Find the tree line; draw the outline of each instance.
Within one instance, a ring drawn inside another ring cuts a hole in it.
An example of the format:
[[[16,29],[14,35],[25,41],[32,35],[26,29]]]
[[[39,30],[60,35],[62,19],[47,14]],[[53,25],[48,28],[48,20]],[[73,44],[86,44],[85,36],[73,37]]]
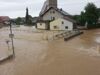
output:
[[[17,25],[26,25],[30,26],[33,25],[31,26],[35,25],[37,17],[31,17],[33,16],[29,15],[29,11],[27,7],[26,9],[26,13],[25,17],[17,17],[16,19],[12,19],[12,22],[16,24]]]
[[[89,3],[85,6],[84,11],[82,11],[80,15],[74,15],[73,18],[78,22],[76,23],[82,26],[87,26],[87,28],[89,28],[100,27],[100,23],[99,25],[98,21],[100,17],[100,8],[97,8],[95,4],[91,3]]]

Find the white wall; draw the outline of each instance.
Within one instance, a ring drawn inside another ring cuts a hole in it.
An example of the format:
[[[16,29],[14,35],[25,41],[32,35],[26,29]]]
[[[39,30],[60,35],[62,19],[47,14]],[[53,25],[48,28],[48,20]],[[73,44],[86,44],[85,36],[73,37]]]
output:
[[[53,9],[51,9],[43,16],[43,20],[52,20],[51,17],[55,17],[56,18],[54,19],[63,18],[63,17],[60,13]],[[53,13],[54,10],[55,13]]]
[[[37,28],[40,29],[46,29],[46,24],[44,23],[37,23]]]
[[[50,23],[50,30],[73,30],[73,23],[67,20],[65,20],[60,18]],[[68,26],[68,29],[64,28],[67,26]],[[55,29],[54,26],[58,27]],[[61,23],[64,22],[64,24]]]

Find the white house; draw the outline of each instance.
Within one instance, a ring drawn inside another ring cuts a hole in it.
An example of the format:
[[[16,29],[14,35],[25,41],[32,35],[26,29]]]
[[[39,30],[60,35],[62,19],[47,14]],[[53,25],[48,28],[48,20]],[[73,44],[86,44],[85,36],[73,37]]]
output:
[[[57,19],[51,22],[50,25],[50,30],[73,30],[74,29],[73,22],[72,21],[60,18],[58,19]]]
[[[44,3],[45,7],[44,7],[42,12],[40,12],[39,19],[40,20],[43,22],[37,22],[37,28],[39,29],[43,29],[58,30],[72,30],[73,29],[75,25],[73,25],[77,22],[76,21],[72,19],[71,15],[66,12],[63,10],[58,8],[57,5],[57,0],[46,0],[47,3]],[[51,21],[49,23],[45,23],[46,20]]]
[[[49,24],[49,21],[45,21],[41,20],[37,22],[37,26],[36,24],[37,29],[47,30],[51,29],[49,27],[50,22]]]
[[[63,11],[62,9],[54,8],[54,7],[51,7],[47,10],[44,13],[40,14],[40,18],[42,21],[49,20],[50,21],[49,28],[48,29],[50,29],[50,30],[73,30],[74,27],[75,25],[74,25],[77,22],[71,18],[71,16],[67,12]],[[42,22],[42,24],[41,23],[37,23],[37,27],[38,29],[47,29],[46,27],[46,23]],[[64,24],[62,24],[62,21],[64,21]],[[56,27],[59,27],[59,28],[56,28]],[[58,25],[60,25],[58,26]],[[47,26],[48,26],[48,25]],[[66,26],[66,27],[65,27]],[[68,27],[67,26],[68,26]],[[55,28],[54,28],[55,27]]]

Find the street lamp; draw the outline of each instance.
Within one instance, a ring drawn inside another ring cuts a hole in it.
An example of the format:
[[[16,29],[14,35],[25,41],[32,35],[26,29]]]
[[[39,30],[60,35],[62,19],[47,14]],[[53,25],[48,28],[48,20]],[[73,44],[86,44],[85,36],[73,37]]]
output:
[[[11,20],[9,24],[10,26],[10,32],[9,36],[11,39],[12,48],[13,52],[13,57],[15,57],[14,45],[13,39],[14,35],[12,32],[12,27]]]

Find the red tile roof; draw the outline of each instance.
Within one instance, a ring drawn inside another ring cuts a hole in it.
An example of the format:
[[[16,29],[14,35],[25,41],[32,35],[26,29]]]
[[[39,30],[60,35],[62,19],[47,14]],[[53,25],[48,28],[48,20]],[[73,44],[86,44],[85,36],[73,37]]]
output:
[[[0,23],[2,23],[6,21],[9,21],[11,19],[7,16],[0,16]]]

